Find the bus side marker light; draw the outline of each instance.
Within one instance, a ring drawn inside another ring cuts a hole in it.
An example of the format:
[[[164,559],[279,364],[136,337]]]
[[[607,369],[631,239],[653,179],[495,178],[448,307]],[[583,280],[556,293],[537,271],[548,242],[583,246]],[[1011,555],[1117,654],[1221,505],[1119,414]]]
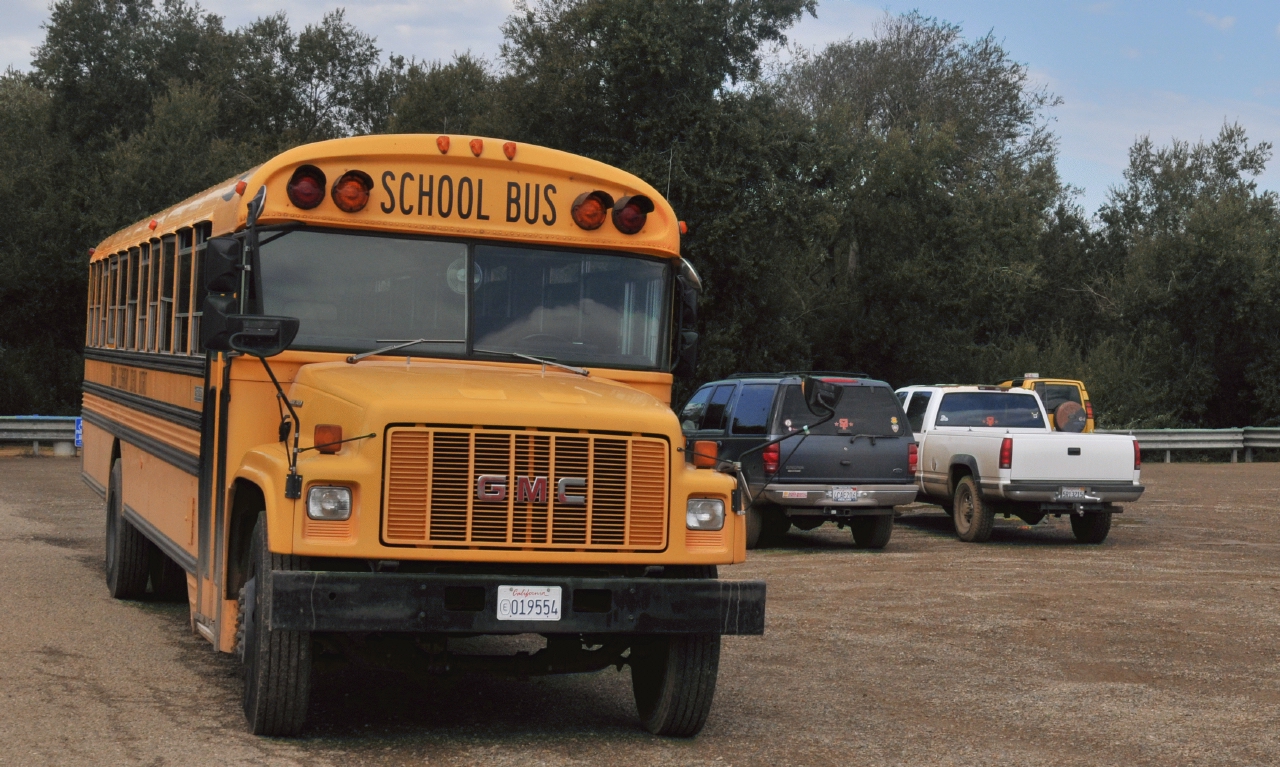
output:
[[[469,145],[473,155],[479,157],[483,150],[483,140],[478,138],[470,140]]]
[[[350,213],[360,212],[367,204],[373,185],[371,177],[367,174],[358,170],[350,170],[343,174],[334,184],[331,191],[331,196],[335,204],[340,210]]]
[[[612,218],[615,227],[621,232],[629,235],[637,233],[644,227],[648,213],[654,211],[654,204],[649,198],[643,195],[623,196],[613,207]]]
[[[325,424],[319,424],[315,426],[313,437],[313,444],[318,452],[324,454],[337,454],[341,448],[342,436],[342,429],[341,425]]]
[[[245,180],[241,180],[236,183],[235,188],[235,193],[242,196],[247,187],[247,183]]]
[[[503,152],[508,160],[514,160],[517,149],[517,143],[508,141],[503,144]]]
[[[681,235],[688,235],[688,227],[687,222],[683,221],[679,221],[678,224],[679,231]]]
[[[325,174],[317,167],[310,165],[302,165],[295,170],[286,188],[287,195],[291,203],[301,209],[307,210],[315,208],[323,202],[326,183]]]
[[[307,515],[314,520],[343,521],[349,519],[351,514],[351,492],[349,488],[340,486],[314,486],[309,489],[307,501]]]
[[[600,190],[583,193],[576,198],[571,208],[571,216],[576,225],[585,230],[594,230],[602,226],[606,217],[606,211],[613,206],[613,198],[608,194]]]
[[[447,154],[450,148],[450,137],[446,135],[437,136],[436,143],[439,150],[442,154]]]
[[[158,226],[158,220],[153,219],[149,222],[148,227],[149,229],[154,231]]]
[[[88,252],[89,257],[91,257],[95,254],[96,250],[95,248],[90,248],[89,247]]]

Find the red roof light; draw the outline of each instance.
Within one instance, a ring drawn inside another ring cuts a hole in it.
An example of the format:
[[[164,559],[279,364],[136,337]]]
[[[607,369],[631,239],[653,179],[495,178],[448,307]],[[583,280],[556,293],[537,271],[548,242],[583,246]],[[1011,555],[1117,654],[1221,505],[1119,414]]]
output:
[[[324,199],[326,182],[325,174],[317,167],[310,165],[301,165],[295,171],[286,188],[287,195],[291,203],[300,209],[309,210],[319,206]]]

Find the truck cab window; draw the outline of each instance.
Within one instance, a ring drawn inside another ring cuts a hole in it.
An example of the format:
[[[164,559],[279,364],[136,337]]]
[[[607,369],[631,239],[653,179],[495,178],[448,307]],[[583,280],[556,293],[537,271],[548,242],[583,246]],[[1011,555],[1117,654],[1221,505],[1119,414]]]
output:
[[[923,428],[923,420],[931,398],[931,392],[918,391],[913,393],[906,414],[910,427],[913,433],[921,432]]]

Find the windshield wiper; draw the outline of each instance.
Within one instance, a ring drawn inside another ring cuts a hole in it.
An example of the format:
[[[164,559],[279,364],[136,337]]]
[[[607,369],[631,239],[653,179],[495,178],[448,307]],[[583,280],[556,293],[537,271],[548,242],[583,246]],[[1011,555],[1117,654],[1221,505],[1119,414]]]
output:
[[[545,366],[550,366],[562,369],[585,377],[590,375],[589,371],[585,369],[558,362],[550,358],[543,358],[531,355],[521,353],[487,350],[476,348],[473,351],[484,354],[488,354],[518,358],[527,361],[537,363],[543,365],[545,371]]]
[[[420,339],[405,341],[382,339],[377,339],[375,343],[390,343],[394,345],[354,355],[347,356],[346,363],[354,364],[367,357],[385,354],[397,350],[424,343],[465,343],[465,340],[452,339],[442,340]]]

